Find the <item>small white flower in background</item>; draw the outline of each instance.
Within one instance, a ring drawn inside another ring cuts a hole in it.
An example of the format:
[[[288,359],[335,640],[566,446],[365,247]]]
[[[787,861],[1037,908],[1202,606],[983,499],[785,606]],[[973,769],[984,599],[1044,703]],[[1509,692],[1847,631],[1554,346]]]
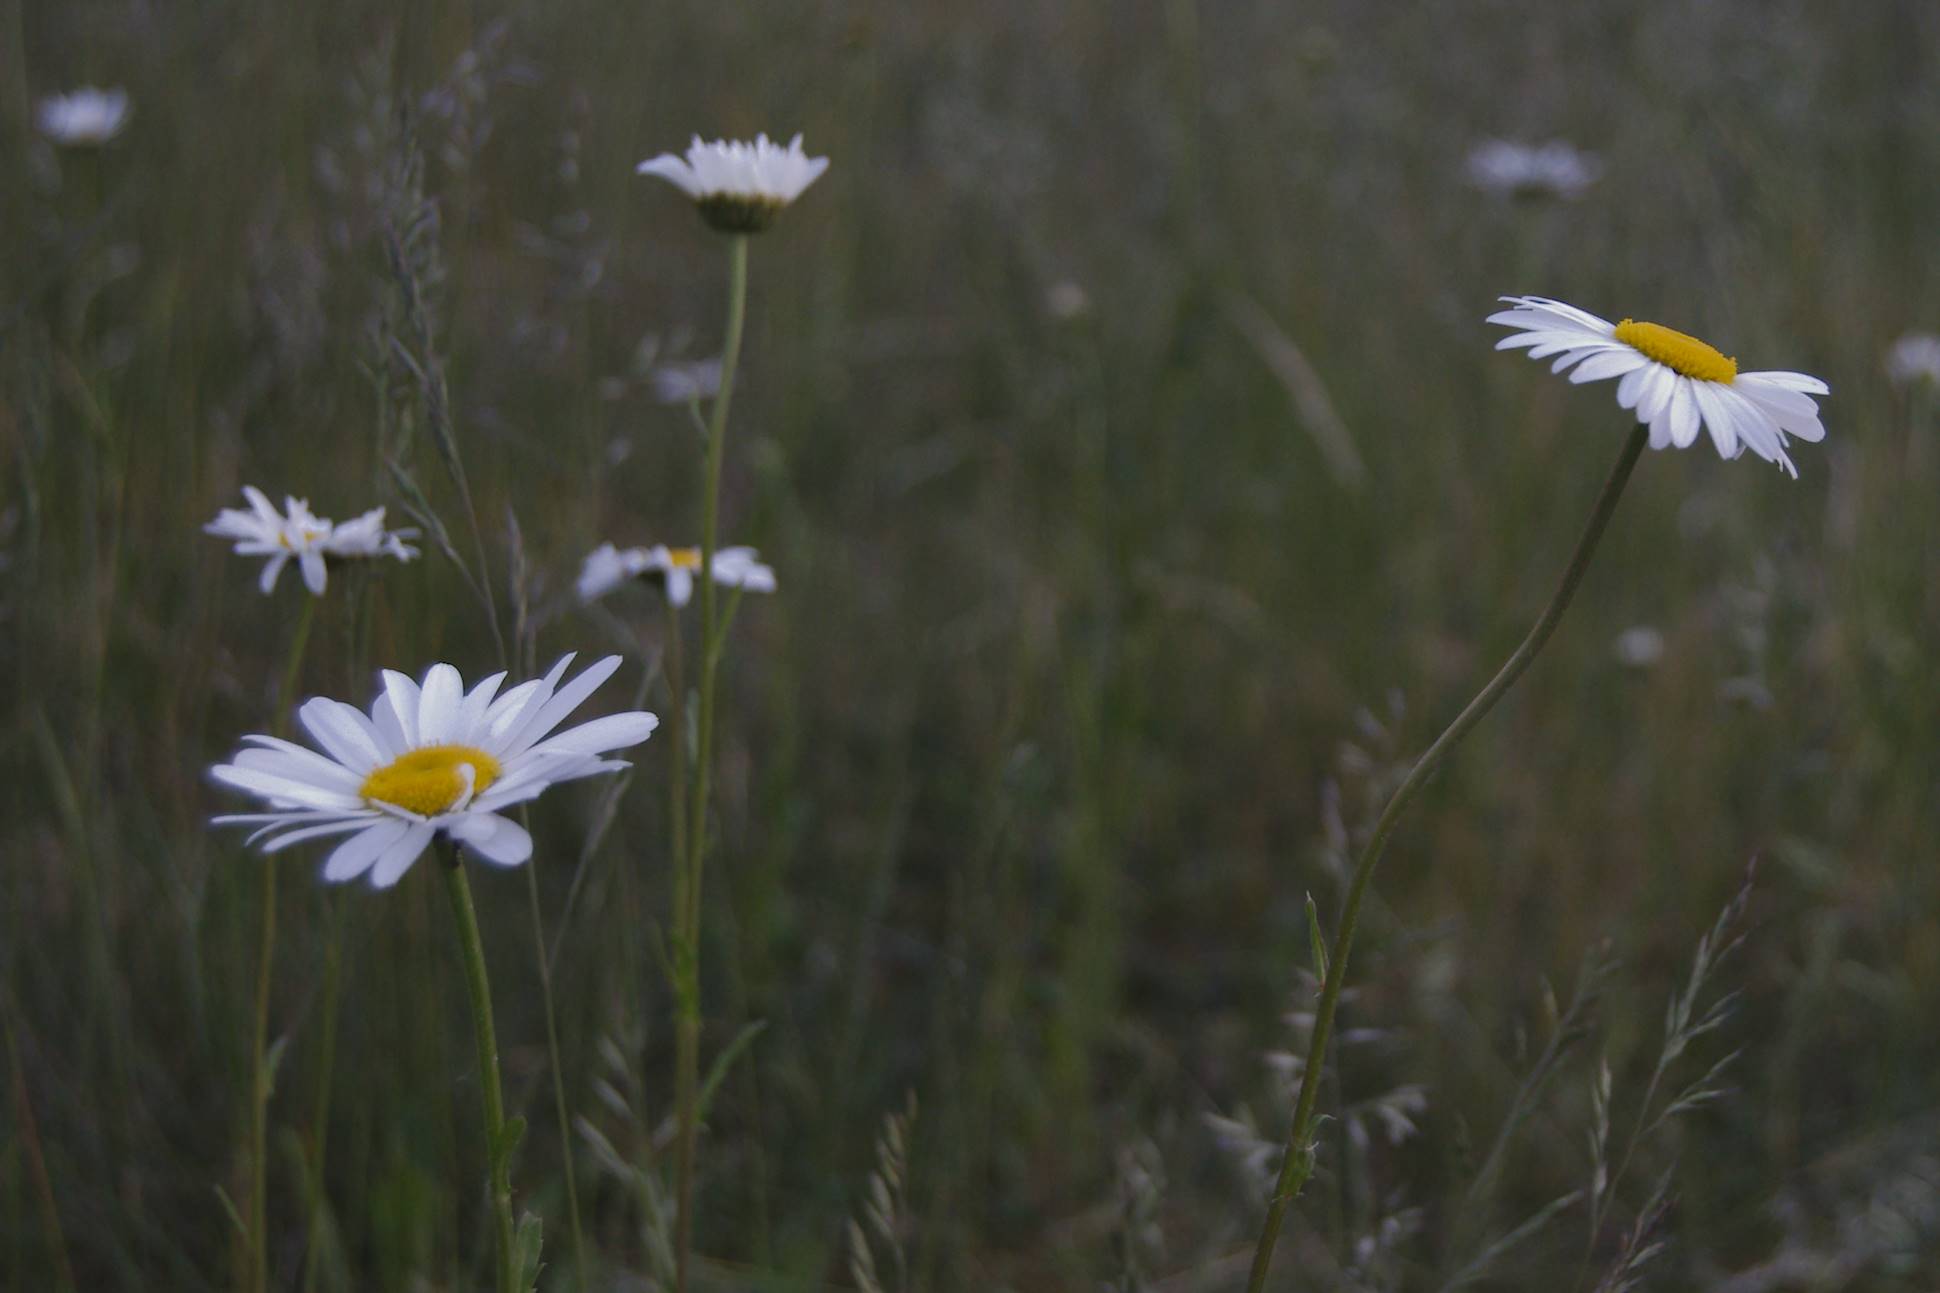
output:
[[[236,555],[268,557],[259,582],[262,593],[271,593],[286,563],[297,560],[307,589],[314,595],[323,595],[327,585],[328,561],[388,557],[407,562],[419,554],[403,540],[416,536],[416,530],[385,531],[382,524],[385,508],[376,508],[341,526],[311,513],[307,501],[285,496],[286,510],[280,513],[260,490],[248,485],[242,489],[251,509],[224,509],[204,529],[205,533],[234,540]]]
[[[1665,642],[1662,632],[1648,625],[1637,625],[1627,629],[1618,635],[1613,644],[1615,655],[1620,663],[1630,668],[1645,669],[1660,661],[1665,651]]]
[[[1690,447],[1703,426],[1723,458],[1734,459],[1747,449],[1796,478],[1798,472],[1786,452],[1787,436],[1818,443],[1825,436],[1814,397],[1829,394],[1825,381],[1790,371],[1739,372],[1737,362],[1699,339],[1658,324],[1625,319],[1616,324],[1562,302],[1535,296],[1504,296],[1514,308],[1491,315],[1487,321],[1517,330],[1497,343],[1496,350],[1527,347],[1532,360],[1556,356],[1552,372],[1569,370],[1572,384],[1620,377],[1616,401],[1650,428],[1649,445],[1654,449]]]
[[[354,519],[334,526],[324,545],[327,556],[332,558],[355,559],[386,557],[408,562],[419,555],[419,551],[404,541],[418,535],[417,529],[386,530],[383,524],[386,508],[379,506]]]
[[[312,515],[306,501],[286,496],[286,513],[278,512],[261,490],[248,486],[242,488],[251,510],[224,509],[203,529],[208,534],[235,540],[236,555],[269,557],[260,579],[261,592],[267,594],[273,589],[286,563],[293,559],[298,560],[305,584],[313,595],[322,595],[327,581],[325,547],[334,530],[330,522]]]
[[[654,397],[661,404],[682,405],[713,398],[718,394],[722,368],[721,359],[675,361],[655,366],[649,375]]]
[[[695,135],[684,157],[666,153],[638,164],[637,173],[658,176],[679,187],[694,200],[702,216],[711,227],[729,233],[755,233],[767,229],[774,219],[826,170],[829,159],[807,157],[798,133],[786,148],[773,144],[764,133],[753,142],[720,140],[705,142]]]
[[[1046,292],[1045,300],[1046,308],[1052,317],[1062,322],[1069,322],[1082,318],[1090,312],[1091,301],[1084,288],[1074,280],[1060,280],[1052,285]]]
[[[576,586],[582,603],[598,599],[629,580],[640,579],[660,583],[671,605],[681,608],[691,600],[695,576],[701,568],[700,548],[636,547],[622,550],[607,542],[587,556]],[[777,585],[773,569],[759,561],[758,551],[750,547],[726,547],[716,552],[712,572],[716,584],[761,593],[775,592]]]
[[[35,111],[36,124],[41,133],[57,144],[68,146],[99,146],[115,138],[125,127],[129,113],[129,99],[124,89],[116,88],[103,90],[92,86],[83,86],[67,94],[45,97],[37,103]]]
[[[1581,197],[1603,172],[1598,158],[1558,139],[1535,147],[1498,139],[1479,144],[1468,154],[1467,171],[1471,183],[1487,191],[1522,198],[1554,198],[1572,201]]]
[[[270,811],[217,817],[214,824],[256,826],[249,840],[270,854],[311,839],[348,834],[323,864],[323,880],[340,883],[367,874],[377,889],[393,886],[439,833],[495,866],[518,866],[532,856],[531,836],[499,811],[535,798],[553,784],[619,770],[629,765],[605,756],[645,741],[659,723],[653,714],[634,710],[553,731],[619,667],[620,656],[608,656],[560,686],[573,655],[567,654],[545,676],[497,694],[507,674],[495,673],[467,692],[458,669],[442,662],[429,668],[420,684],[393,670],[382,673],[384,687],[367,714],[353,705],[325,698],[312,698],[299,709],[299,721],[322,752],[266,735],[250,735],[232,762],[211,768],[212,779],[265,801]]]
[[[1896,384],[1907,386],[1922,382],[1940,385],[1940,336],[1916,332],[1899,338],[1889,350],[1886,364],[1889,377]]]

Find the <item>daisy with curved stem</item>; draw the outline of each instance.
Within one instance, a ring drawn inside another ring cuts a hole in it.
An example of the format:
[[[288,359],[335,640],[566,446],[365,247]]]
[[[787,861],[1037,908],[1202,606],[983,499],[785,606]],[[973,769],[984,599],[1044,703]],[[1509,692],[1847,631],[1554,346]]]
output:
[[[1703,428],[1723,458],[1734,459],[1748,450],[1796,478],[1797,470],[1787,452],[1788,436],[1815,443],[1825,436],[1814,397],[1830,393],[1825,381],[1794,371],[1739,372],[1738,362],[1702,340],[1663,325],[1626,318],[1616,324],[1563,302],[1535,296],[1504,296],[1513,308],[1490,315],[1488,322],[1516,329],[1496,344],[1498,349],[1526,348],[1532,359],[1554,358],[1552,372],[1568,372],[1572,384],[1618,379],[1617,402],[1648,427],[1651,449],[1690,448]]]
[[[636,173],[656,176],[674,184],[694,200],[703,220],[717,231],[740,235],[762,232],[828,168],[828,158],[806,156],[798,133],[784,149],[761,133],[754,142],[718,140],[707,142],[695,135],[684,157],[666,153],[638,164]]]
[[[634,579],[661,588],[671,606],[684,607],[691,599],[702,562],[701,549],[693,547],[673,549],[663,545],[619,549],[609,542],[601,545],[586,557],[576,587],[583,604],[602,597]],[[748,546],[729,546],[715,553],[711,568],[714,582],[720,586],[770,594],[777,586],[773,569],[760,561],[758,550]]]
[[[368,711],[324,697],[305,702],[297,716],[318,749],[266,735],[252,735],[232,761],[212,768],[212,779],[264,801],[268,811],[217,817],[215,823],[254,826],[250,840],[269,854],[312,840],[340,837],[323,864],[323,879],[336,883],[366,876],[377,889],[394,886],[434,841],[440,846],[448,894],[458,928],[477,1042],[499,1293],[518,1293],[522,1272],[516,1269],[507,1137],[488,982],[481,941],[460,852],[504,868],[521,865],[532,857],[532,837],[501,810],[531,801],[552,785],[626,768],[610,754],[647,740],[658,724],[655,715],[634,710],[558,729],[621,664],[611,655],[563,682],[574,656],[567,654],[543,677],[500,692],[507,675],[500,671],[467,690],[457,669],[440,662],[418,682],[392,670],[383,672],[384,688]]]
[[[1783,451],[1785,434],[1816,441],[1824,435],[1809,394],[1826,394],[1824,382],[1798,373],[1738,374],[1735,363],[1700,341],[1656,324],[1611,323],[1546,297],[1508,297],[1515,307],[1490,319],[1522,330],[1504,344],[1529,345],[1537,358],[1560,353],[1557,372],[1576,366],[1575,381],[1621,375],[1629,386],[1618,394],[1621,407],[1639,409],[1640,420],[1624,441],[1556,589],[1523,642],[1410,769],[1383,809],[1353,869],[1335,936],[1318,968],[1323,984],[1284,1152],[1258,1240],[1247,1285],[1248,1293],[1264,1290],[1285,1215],[1315,1168],[1319,1086],[1361,909],[1374,869],[1407,807],[1454,749],[1521,677],[1551,636],[1572,599],[1645,446],[1689,445],[1701,417],[1724,456],[1732,457],[1746,447],[1791,469]]]

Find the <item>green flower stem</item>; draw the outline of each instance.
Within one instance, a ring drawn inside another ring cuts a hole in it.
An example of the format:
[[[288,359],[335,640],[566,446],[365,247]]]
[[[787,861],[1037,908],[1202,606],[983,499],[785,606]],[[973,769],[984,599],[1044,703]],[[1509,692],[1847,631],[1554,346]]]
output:
[[[474,1026],[482,1106],[484,1142],[493,1220],[498,1293],[522,1293],[517,1287],[519,1274],[514,1264],[514,1228],[501,1080],[486,961],[467,878],[455,844],[440,840],[440,859],[460,944]]]
[[[692,1231],[700,1021],[700,931],[717,678],[721,629],[712,565],[718,546],[719,499],[726,430],[734,378],[742,343],[747,289],[748,236],[741,234],[731,237],[728,312],[719,386],[710,413],[706,459],[700,582],[702,660],[695,762],[684,879],[676,885],[675,989],[677,1000],[676,1064],[677,1144],[676,1293],[686,1292]]]
[[[250,1143],[249,1286],[253,1293],[265,1293],[268,1288],[267,1185],[268,1169],[268,1108],[273,1088],[269,1054],[268,1020],[276,940],[277,868],[273,861],[262,866],[258,968],[253,1007]],[[312,626],[317,598],[305,595],[294,631],[282,679],[274,725],[279,735],[288,728],[287,713],[295,691]]]
[[[1419,759],[1389,801],[1355,867],[1336,936],[1329,951],[1328,966],[1283,1161],[1255,1251],[1247,1287],[1248,1293],[1262,1293],[1268,1276],[1272,1255],[1286,1213],[1314,1168],[1313,1135],[1319,1088],[1332,1026],[1345,978],[1361,906],[1377,862],[1406,808],[1453,749],[1515,683],[1547,641],[1569,605],[1647,441],[1648,427],[1633,428],[1606,480],[1559,585],[1526,638],[1497,673]]]

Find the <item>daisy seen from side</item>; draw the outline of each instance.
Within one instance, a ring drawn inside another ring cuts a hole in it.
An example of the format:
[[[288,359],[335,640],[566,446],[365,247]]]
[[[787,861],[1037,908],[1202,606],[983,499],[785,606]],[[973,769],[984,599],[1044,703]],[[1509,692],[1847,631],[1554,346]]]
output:
[[[1648,427],[1651,449],[1688,448],[1703,428],[1723,458],[1734,459],[1747,450],[1796,478],[1798,472],[1787,451],[1789,437],[1816,443],[1825,437],[1815,397],[1830,393],[1820,378],[1792,371],[1740,372],[1737,361],[1698,338],[1658,324],[1626,318],[1616,324],[1563,302],[1537,296],[1504,296],[1512,308],[1490,315],[1487,321],[1516,330],[1496,343],[1498,350],[1526,348],[1531,359],[1553,359],[1552,372],[1568,372],[1572,384],[1618,378],[1617,403]]]
[[[297,716],[318,749],[266,735],[250,735],[231,761],[211,768],[213,781],[263,800],[267,811],[219,816],[214,824],[253,826],[250,842],[270,854],[309,840],[345,835],[323,865],[323,880],[339,883],[367,875],[377,889],[393,886],[437,836],[442,835],[488,863],[511,868],[531,857],[532,837],[501,811],[534,799],[554,784],[620,770],[629,765],[609,755],[647,740],[659,721],[644,710],[620,713],[556,730],[620,666],[620,656],[607,656],[561,685],[573,657],[569,652],[543,677],[499,693],[507,673],[492,674],[467,692],[458,669],[446,663],[433,664],[419,683],[396,671],[382,672],[383,689],[368,710],[321,696],[304,703]]]
[[[684,156],[667,153],[639,163],[636,173],[657,176],[677,186],[693,200],[706,223],[719,231],[738,234],[762,232],[828,168],[828,158],[807,156],[799,133],[783,148],[761,133],[753,142],[718,140],[707,142],[695,136]]]
[[[702,556],[700,548],[670,548],[665,545],[619,549],[607,542],[586,557],[576,586],[581,602],[590,602],[607,594],[629,580],[638,579],[659,584],[673,607],[685,606],[692,598],[695,580],[701,568]],[[756,548],[735,545],[715,552],[712,570],[716,585],[763,593],[773,593],[778,587],[773,569],[760,561]]]

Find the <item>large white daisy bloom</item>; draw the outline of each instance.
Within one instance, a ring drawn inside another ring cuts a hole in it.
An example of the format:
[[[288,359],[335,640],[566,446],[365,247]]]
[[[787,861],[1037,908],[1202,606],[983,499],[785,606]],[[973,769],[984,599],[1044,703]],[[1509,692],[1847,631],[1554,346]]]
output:
[[[1797,471],[1786,452],[1787,436],[1818,443],[1825,436],[1814,397],[1829,394],[1828,385],[1816,377],[1789,371],[1739,372],[1737,362],[1699,339],[1661,325],[1625,319],[1616,324],[1562,302],[1535,296],[1504,296],[1513,308],[1490,315],[1487,321],[1517,330],[1497,343],[1496,349],[1527,348],[1532,359],[1555,357],[1552,372],[1569,371],[1572,384],[1618,377],[1617,402],[1650,428],[1649,445],[1654,449],[1690,447],[1703,426],[1723,458],[1735,458],[1747,449],[1796,478]]]
[[[68,146],[96,146],[107,143],[119,134],[125,126],[129,113],[129,100],[125,90],[118,88],[104,90],[84,85],[68,94],[45,97],[36,104],[35,118],[38,129],[55,143]]]
[[[1471,183],[1487,191],[1518,197],[1550,197],[1572,201],[1582,196],[1602,173],[1602,163],[1592,154],[1584,152],[1559,139],[1535,147],[1494,138],[1475,147],[1467,157],[1467,171]]]
[[[631,579],[644,579],[662,584],[669,603],[678,608],[691,601],[695,577],[701,568],[702,554],[700,548],[638,547],[622,550],[607,542],[587,556],[576,586],[582,603],[594,601]],[[772,568],[760,562],[757,549],[738,545],[716,551],[712,569],[715,583],[754,592],[773,593],[778,585]]]
[[[212,779],[265,801],[271,811],[216,817],[215,824],[250,825],[268,854],[317,837],[350,835],[332,850],[322,869],[325,881],[342,882],[367,874],[375,888],[393,886],[439,833],[495,866],[516,866],[530,859],[530,834],[500,811],[535,798],[551,785],[627,767],[606,754],[644,742],[659,722],[651,712],[622,712],[554,732],[620,665],[620,656],[608,656],[560,687],[573,655],[568,653],[545,676],[497,694],[507,674],[495,673],[467,692],[457,669],[443,662],[430,667],[420,684],[397,672],[383,671],[384,689],[366,713],[352,705],[325,698],[310,699],[299,711],[299,720],[323,753],[272,736],[251,735],[232,762],[211,768]]]
[[[327,581],[326,546],[335,531],[331,523],[312,514],[306,501],[286,496],[286,512],[278,512],[261,490],[249,485],[242,488],[251,510],[224,509],[204,529],[205,533],[234,540],[237,555],[269,557],[258,584],[265,595],[272,591],[286,563],[297,559],[306,585],[314,596],[324,593]]]
[[[654,175],[673,183],[693,199],[709,225],[726,232],[751,233],[766,229],[780,213],[828,168],[828,158],[806,156],[798,133],[784,149],[760,134],[754,142],[718,140],[706,143],[695,135],[684,157],[666,153],[638,164],[638,174]]]

